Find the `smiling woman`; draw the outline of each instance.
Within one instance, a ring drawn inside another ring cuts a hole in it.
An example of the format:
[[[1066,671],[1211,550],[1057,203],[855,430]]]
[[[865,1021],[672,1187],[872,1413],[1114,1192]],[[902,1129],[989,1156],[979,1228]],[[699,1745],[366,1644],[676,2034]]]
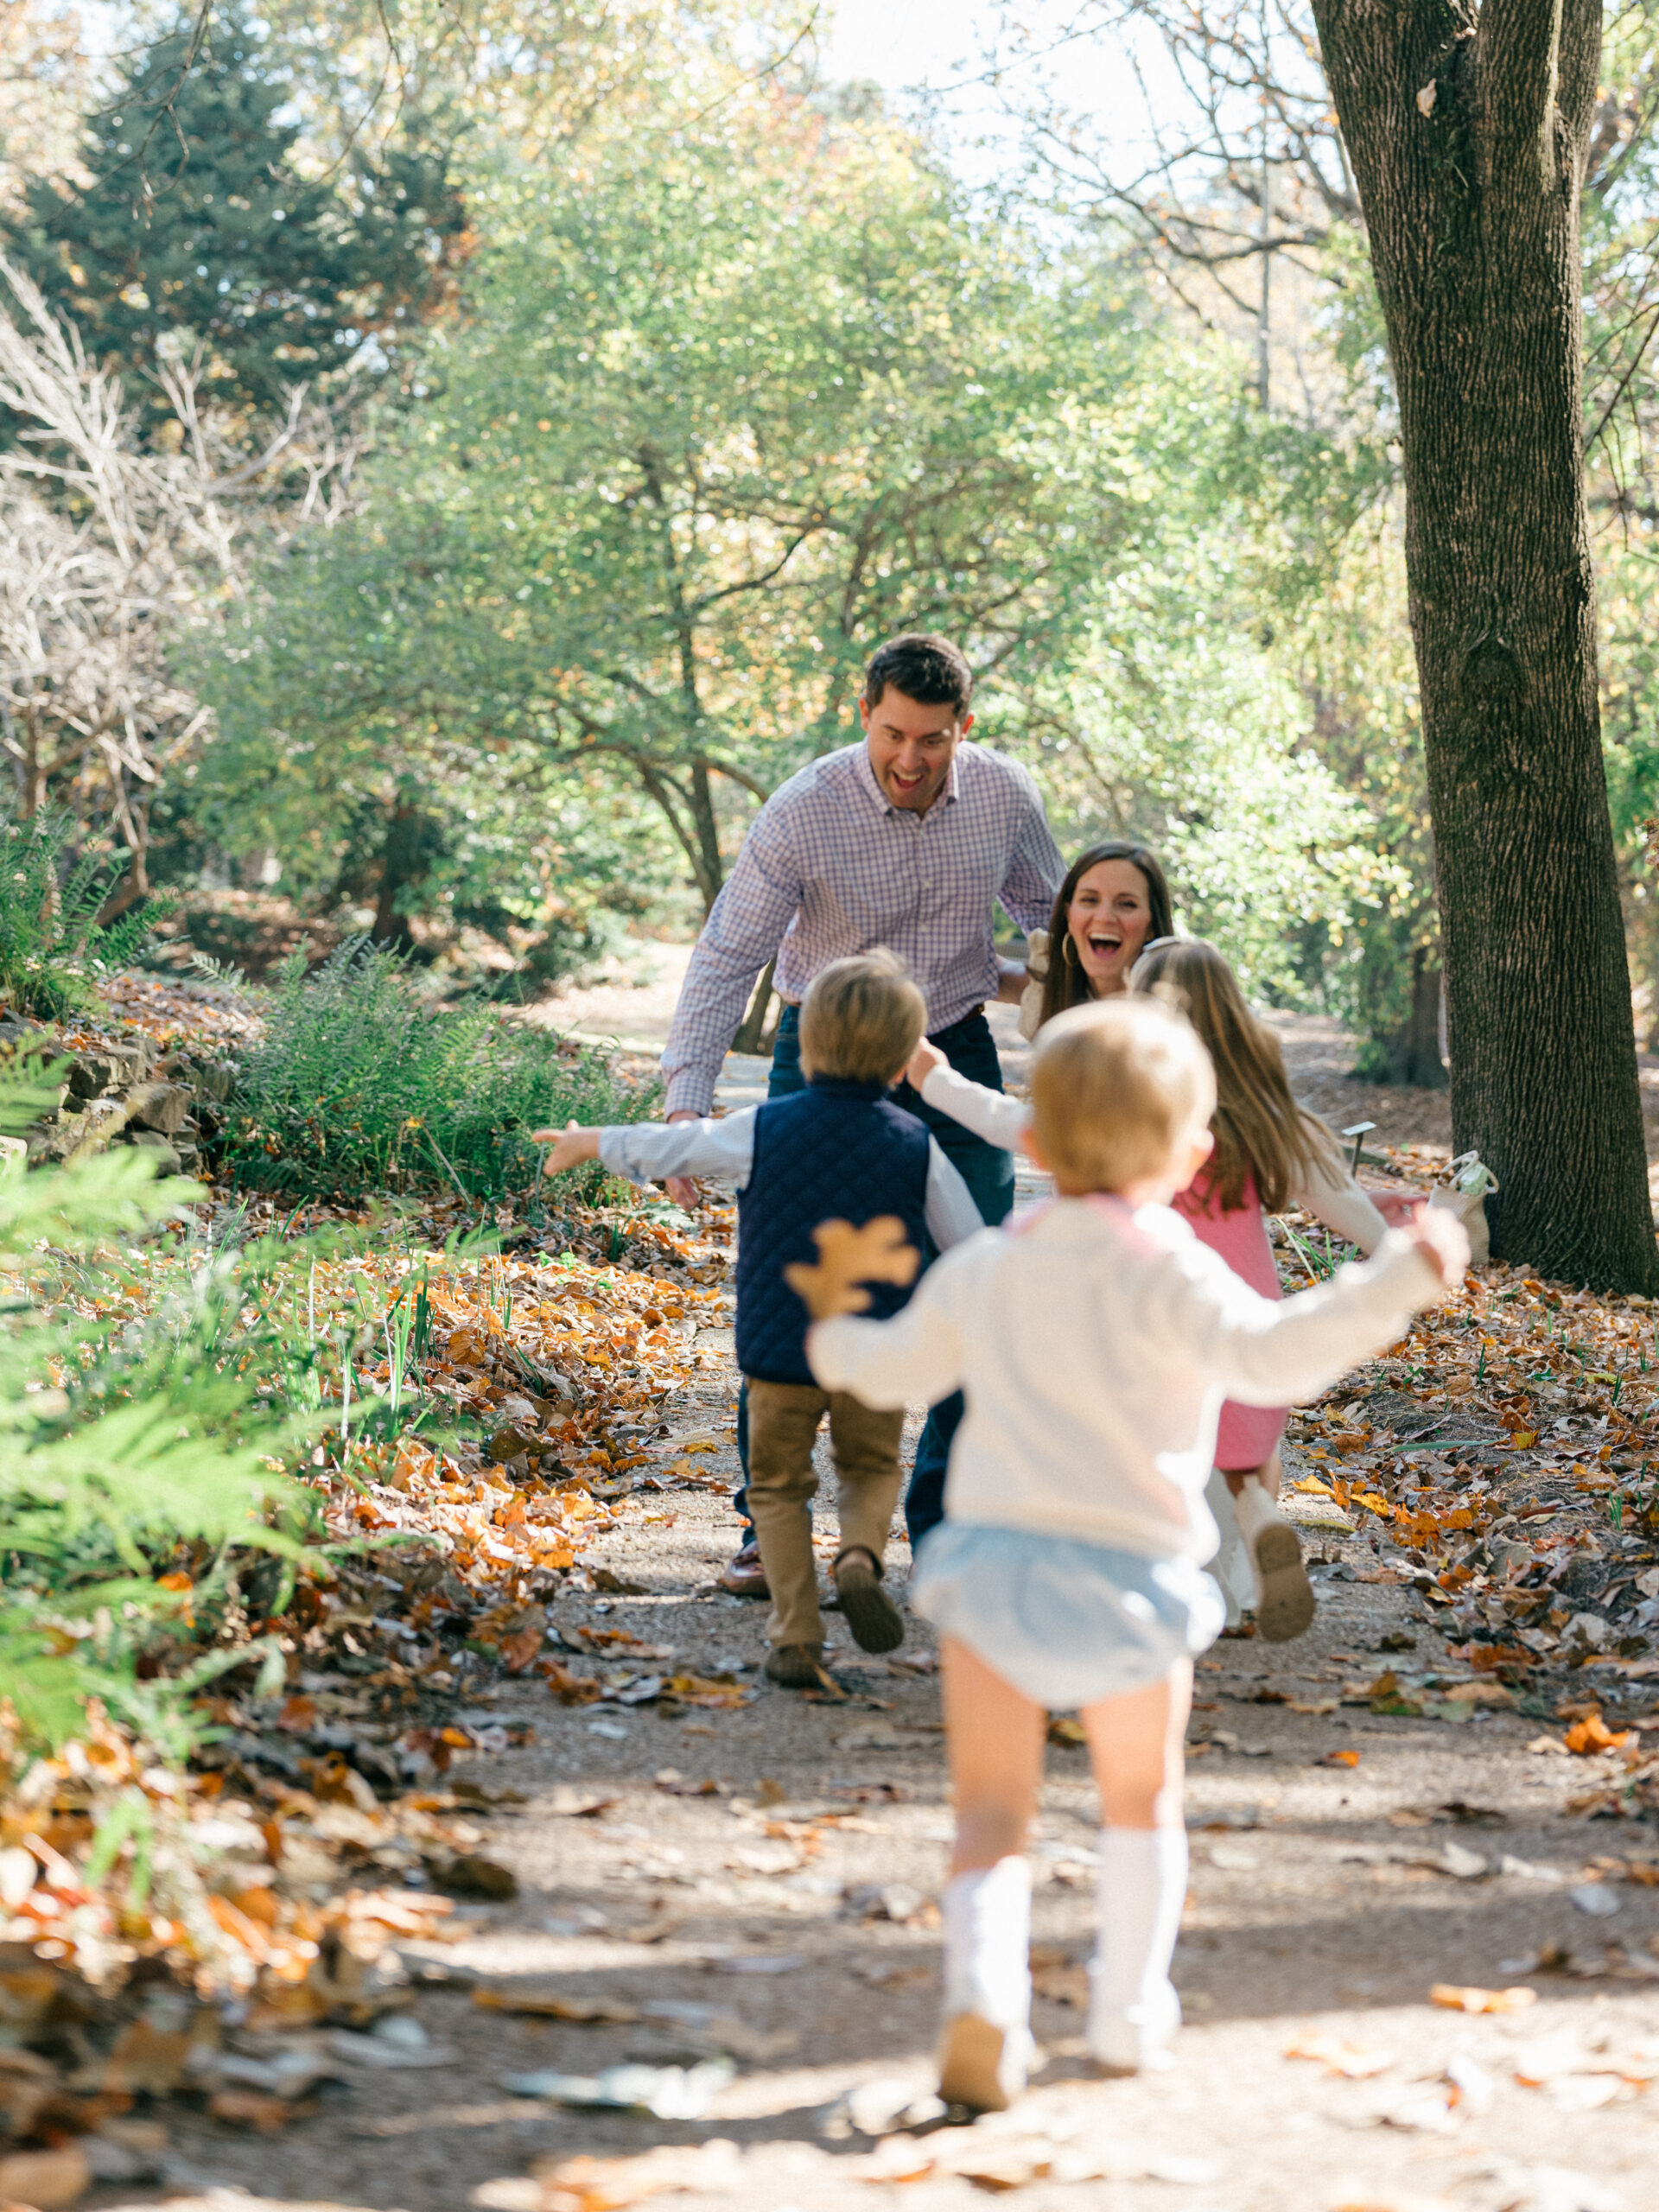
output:
[[[1111,840],[1088,848],[1072,862],[1057,895],[1050,931],[1050,950],[1039,1020],[1045,1023],[1065,1008],[1126,990],[1128,974],[1143,947],[1152,939],[1174,935],[1170,894],[1161,866],[1149,849],[1132,842]]]

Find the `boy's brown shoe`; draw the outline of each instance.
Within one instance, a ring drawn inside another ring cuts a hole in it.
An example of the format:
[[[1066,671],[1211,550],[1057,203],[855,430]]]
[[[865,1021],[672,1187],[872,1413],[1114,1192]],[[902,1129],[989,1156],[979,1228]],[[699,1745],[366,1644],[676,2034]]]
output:
[[[821,1687],[824,1680],[822,1643],[790,1643],[773,1647],[766,1661],[764,1671],[767,1678],[783,1687],[801,1689]]]
[[[880,1653],[896,1649],[904,1641],[905,1629],[902,1615],[882,1586],[879,1570],[868,1552],[861,1548],[849,1550],[835,1562],[834,1577],[843,1615],[858,1645],[867,1651]]]

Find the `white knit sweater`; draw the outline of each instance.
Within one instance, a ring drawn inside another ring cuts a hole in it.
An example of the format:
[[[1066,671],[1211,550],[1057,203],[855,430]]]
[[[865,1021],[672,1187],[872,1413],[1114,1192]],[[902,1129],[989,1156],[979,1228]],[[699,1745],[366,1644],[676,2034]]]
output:
[[[945,1498],[950,1519],[1053,1533],[1154,1557],[1209,1558],[1217,1537],[1204,1499],[1222,1399],[1276,1406],[1317,1395],[1355,1361],[1383,1349],[1442,1287],[1432,1262],[1400,1232],[1387,1233],[1372,1259],[1343,1268],[1328,1284],[1278,1302],[1245,1286],[1172,1209],[1094,1198],[1058,1200],[1013,1233],[987,1230],[942,1257],[903,1313],[885,1323],[847,1316],[814,1325],[807,1338],[808,1357],[819,1383],[887,1408],[964,1390],[968,1408],[952,1449]]]

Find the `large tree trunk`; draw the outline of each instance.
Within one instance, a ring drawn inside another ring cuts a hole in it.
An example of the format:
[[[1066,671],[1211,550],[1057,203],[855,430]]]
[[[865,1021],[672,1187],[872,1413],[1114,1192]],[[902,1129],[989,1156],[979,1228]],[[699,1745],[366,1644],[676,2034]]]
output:
[[[1652,1291],[1659,1276],[1648,1192],[1627,968],[1599,730],[1594,586],[1583,486],[1579,191],[1599,61],[1600,0],[1313,0],[1325,67],[1360,192],[1399,395],[1407,499],[1407,562],[1438,867],[1456,1148],[1477,1147],[1503,1185],[1491,1207],[1493,1254],[1596,1287]]]

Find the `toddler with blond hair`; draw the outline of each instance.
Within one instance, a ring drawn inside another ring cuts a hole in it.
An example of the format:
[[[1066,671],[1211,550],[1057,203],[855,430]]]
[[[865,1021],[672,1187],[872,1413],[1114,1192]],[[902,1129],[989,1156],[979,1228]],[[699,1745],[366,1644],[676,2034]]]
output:
[[[1223,1397],[1272,1406],[1320,1392],[1461,1279],[1467,1240],[1448,1215],[1430,1215],[1383,1237],[1374,1256],[1307,1294],[1271,1301],[1240,1281],[1170,1205],[1209,1155],[1217,1088],[1209,1054],[1186,1020],[1159,1001],[1129,996],[1071,1009],[1046,1025],[1038,1042],[1027,1150],[1054,1178],[1058,1197],[1007,1232],[987,1230],[943,1257],[899,1315],[862,1319],[830,1268],[810,1289],[806,1355],[820,1385],[886,1408],[963,1389],[967,1408],[949,1466],[945,1519],[919,1548],[912,1603],[938,1627],[957,1842],[944,1901],[945,1960],[940,2094],[951,2103],[1000,2110],[1023,2084],[1029,2051],[1029,1872],[1022,1851],[1040,1776],[1048,1710],[1080,1710],[1101,1796],[1097,1945],[1091,1969],[1089,2044],[1103,2069],[1119,2073],[1160,2063],[1180,2018],[1169,1970],[1186,1882],[1182,1747],[1194,1658],[1221,1629],[1224,1601],[1203,1566],[1217,1538],[1205,1498]]]

